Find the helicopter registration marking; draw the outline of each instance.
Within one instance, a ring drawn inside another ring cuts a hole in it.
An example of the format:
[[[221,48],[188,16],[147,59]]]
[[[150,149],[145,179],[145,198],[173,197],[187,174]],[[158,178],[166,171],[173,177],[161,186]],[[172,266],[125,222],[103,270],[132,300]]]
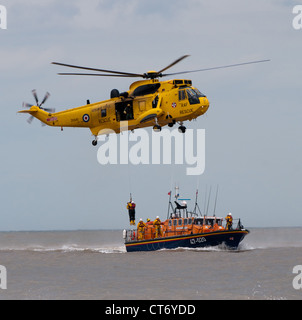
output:
[[[193,112],[193,108],[189,109],[183,110],[180,110],[180,114],[184,114],[191,113]]]

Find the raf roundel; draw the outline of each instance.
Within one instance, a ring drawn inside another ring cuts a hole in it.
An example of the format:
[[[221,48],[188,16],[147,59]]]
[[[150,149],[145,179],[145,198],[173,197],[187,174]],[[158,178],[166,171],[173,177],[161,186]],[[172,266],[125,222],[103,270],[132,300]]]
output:
[[[84,122],[88,122],[90,119],[90,118],[88,114],[84,114],[82,118]]]

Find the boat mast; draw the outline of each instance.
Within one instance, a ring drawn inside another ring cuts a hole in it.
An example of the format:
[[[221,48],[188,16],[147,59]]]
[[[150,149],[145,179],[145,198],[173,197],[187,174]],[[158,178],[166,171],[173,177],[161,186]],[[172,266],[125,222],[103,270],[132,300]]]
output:
[[[198,216],[197,212],[196,214],[196,210],[197,208],[200,214],[201,217],[202,215],[200,208],[198,204],[197,197],[198,199],[198,188],[196,191],[195,206],[193,212],[194,215]]]
[[[217,216],[215,214],[216,210],[216,206],[218,194],[219,185],[217,185],[216,194],[214,208],[214,214],[212,215]]]
[[[171,207],[172,211],[173,213],[174,211],[174,210],[171,200],[171,196],[172,192],[171,191],[168,193],[169,197],[169,202],[167,215],[167,219],[169,219],[169,211]]]

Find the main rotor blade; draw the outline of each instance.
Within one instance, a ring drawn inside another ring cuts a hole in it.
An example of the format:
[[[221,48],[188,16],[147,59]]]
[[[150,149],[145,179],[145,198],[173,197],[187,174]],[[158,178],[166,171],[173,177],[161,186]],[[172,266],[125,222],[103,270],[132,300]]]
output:
[[[124,75],[134,77],[141,77],[145,76],[143,74],[139,74],[133,73],[124,72],[109,70],[101,69],[86,67],[79,66],[66,64],[56,62],[52,62],[52,64],[69,67],[74,68],[82,69],[87,70],[102,72],[106,72],[116,74]]]
[[[181,57],[176,60],[172,63],[166,67],[159,71],[157,72],[160,73],[161,73],[166,70],[170,68],[184,59],[188,57],[189,57],[189,55],[185,55]]]
[[[222,66],[216,67],[214,67],[202,69],[187,71],[179,72],[175,73],[165,74],[161,75],[164,77],[165,76],[169,76],[173,75],[189,73],[198,72],[213,70],[227,68],[234,67],[251,64],[266,62],[271,61],[268,59],[266,60],[261,60],[248,62],[236,64]]]
[[[58,75],[76,75],[93,76],[98,76],[115,77],[139,77],[136,75],[131,75],[115,74],[100,74],[94,73],[96,74],[90,73],[58,73]]]
[[[38,99],[38,97],[35,89],[31,91],[33,92],[32,93],[35,99],[37,106],[39,104]]]

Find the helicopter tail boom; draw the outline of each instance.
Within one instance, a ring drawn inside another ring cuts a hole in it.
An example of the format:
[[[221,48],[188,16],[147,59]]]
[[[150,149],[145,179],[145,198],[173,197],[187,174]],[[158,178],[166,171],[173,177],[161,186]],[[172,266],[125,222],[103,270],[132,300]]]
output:
[[[50,113],[43,110],[37,106],[33,106],[28,110],[22,110],[17,112],[20,113],[26,113],[31,115],[31,116],[28,120],[29,123],[31,123],[33,117],[37,118],[39,120],[44,124],[48,125],[52,125],[51,124],[49,121],[49,119]]]

